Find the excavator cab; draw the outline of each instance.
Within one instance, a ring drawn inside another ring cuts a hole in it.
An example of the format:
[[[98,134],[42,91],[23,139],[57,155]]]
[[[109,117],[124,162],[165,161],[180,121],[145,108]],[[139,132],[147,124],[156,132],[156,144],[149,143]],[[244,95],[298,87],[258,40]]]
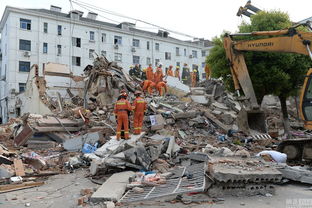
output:
[[[312,68],[310,68],[307,73],[306,77],[305,77],[303,86],[301,91],[300,100],[300,111],[299,109],[301,119],[304,121],[304,128],[310,130],[312,130]]]

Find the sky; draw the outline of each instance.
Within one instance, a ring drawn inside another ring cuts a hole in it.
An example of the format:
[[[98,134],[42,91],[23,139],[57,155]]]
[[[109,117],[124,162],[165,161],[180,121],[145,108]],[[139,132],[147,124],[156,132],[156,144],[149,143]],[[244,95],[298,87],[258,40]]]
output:
[[[84,16],[88,13],[88,9],[99,14],[99,20],[116,23],[125,21],[135,23],[138,28],[148,30],[155,31],[159,29],[150,25],[143,24],[135,20],[118,17],[103,12],[103,9],[123,15],[127,17],[131,17],[137,20],[142,20],[167,29],[189,35],[192,37],[173,35],[172,31],[169,35],[184,39],[189,39],[193,37],[209,39],[219,35],[224,31],[228,31],[233,32],[237,31],[238,26],[243,20],[248,21],[248,17],[237,17],[236,14],[240,6],[244,6],[248,0],[194,0],[190,1],[182,0],[95,0],[72,0],[72,4],[69,0],[0,0],[0,12],[1,18],[6,6],[10,6],[24,8],[42,8],[49,9],[51,4],[62,7],[62,12],[67,12],[72,9],[76,9],[84,12]],[[252,0],[251,4],[262,10],[279,10],[288,13],[292,21],[296,22],[312,16],[311,0],[298,0],[294,1],[282,0]],[[81,2],[83,2],[94,5],[94,9],[86,8]],[[79,5],[73,1],[80,1]]]

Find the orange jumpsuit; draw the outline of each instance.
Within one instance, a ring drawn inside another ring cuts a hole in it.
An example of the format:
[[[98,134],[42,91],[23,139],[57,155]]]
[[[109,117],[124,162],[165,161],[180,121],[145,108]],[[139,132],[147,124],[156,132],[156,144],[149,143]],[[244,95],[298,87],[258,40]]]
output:
[[[165,91],[165,94],[167,92],[167,88],[166,83],[161,81],[162,82],[157,83],[156,87],[158,91],[160,96],[163,96]]]
[[[158,82],[162,82],[163,80],[163,76],[162,69],[161,68],[157,68],[156,72],[154,74],[154,80],[157,85]]]
[[[134,101],[132,105],[132,107],[134,111],[134,123],[133,121],[134,129],[134,134],[140,134],[142,130],[143,123],[144,113],[145,112],[147,108],[147,104],[145,100],[143,98],[139,97],[137,97]]]
[[[210,68],[206,63],[205,68],[206,80],[209,80],[211,76],[211,72]]]
[[[173,72],[172,67],[168,69],[167,72],[167,76],[173,76]]]
[[[154,77],[153,68],[152,67],[148,67],[146,71],[146,74],[147,80],[151,80],[152,81]]]
[[[174,73],[175,77],[177,77],[180,81],[180,72],[177,68]]]
[[[132,111],[132,108],[128,100],[121,98],[121,99],[117,101],[115,105],[114,112],[117,117],[117,140],[119,140],[121,136],[121,131],[122,125],[124,130],[124,135],[125,139],[128,139],[129,137],[128,115],[128,111]]]
[[[156,86],[156,85],[153,81],[149,80],[145,80],[143,83],[143,92],[145,92],[147,90],[150,95],[153,93],[153,88],[157,87]]]
[[[191,72],[191,77],[192,87],[195,87],[196,85],[197,79],[196,81],[197,75],[196,77],[196,72]]]

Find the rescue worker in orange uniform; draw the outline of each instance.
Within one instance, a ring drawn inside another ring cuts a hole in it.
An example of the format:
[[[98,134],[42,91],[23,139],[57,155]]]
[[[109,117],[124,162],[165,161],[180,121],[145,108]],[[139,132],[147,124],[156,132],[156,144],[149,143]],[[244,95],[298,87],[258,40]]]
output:
[[[155,89],[156,87],[156,85],[153,81],[149,80],[145,80],[143,83],[143,92],[147,92],[146,91],[150,94],[148,95],[152,95],[154,87]]]
[[[206,80],[209,80],[211,76],[211,70],[209,66],[208,65],[207,63],[205,66],[205,68]]]
[[[156,70],[155,74],[154,72],[154,81],[156,84],[157,86],[157,83],[163,81],[163,73],[161,67],[158,67]]]
[[[127,95],[125,92],[120,95],[120,99],[116,102],[114,110],[114,112],[117,117],[117,135],[116,139],[119,140],[120,140],[121,136],[121,130],[123,126],[124,133],[124,137],[125,139],[129,139],[129,133],[128,112],[132,112],[132,108],[128,100],[126,100],[127,96]]]
[[[164,96],[165,93],[167,93],[167,84],[166,86],[167,81],[160,81],[162,82],[158,82],[156,86],[156,87],[158,91],[160,96]]]
[[[173,66],[171,65],[170,65],[168,70],[167,71],[167,76],[173,76],[173,68],[172,70]]]
[[[134,129],[134,134],[136,134],[136,135],[141,133],[143,124],[144,112],[145,112],[147,108],[147,104],[145,100],[141,97],[141,93],[140,91],[136,91],[135,94],[136,97],[132,105],[132,108],[134,112],[134,119],[133,123]]]
[[[175,72],[174,71],[174,76],[180,80],[180,69],[179,71],[180,67],[178,66],[177,65]]]
[[[197,82],[197,70],[195,69],[194,68],[192,73],[191,71],[191,79],[192,87],[195,87]]]
[[[149,65],[146,71],[146,76],[147,80],[151,80],[152,81],[154,77],[154,72],[153,71],[152,64],[149,64]]]

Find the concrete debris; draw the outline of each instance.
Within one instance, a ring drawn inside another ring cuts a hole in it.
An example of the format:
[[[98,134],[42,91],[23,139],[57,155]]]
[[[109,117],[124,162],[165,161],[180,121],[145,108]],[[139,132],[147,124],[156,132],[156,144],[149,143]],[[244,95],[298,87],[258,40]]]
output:
[[[285,178],[289,179],[293,181],[297,181],[302,183],[311,184],[312,184],[312,172],[311,167],[306,167],[296,166],[290,167],[292,166],[283,165],[285,166],[279,166],[277,167],[279,171],[283,174],[283,178]]]
[[[112,201],[117,202],[122,196],[126,190],[127,184],[129,183],[129,179],[135,175],[135,173],[131,171],[124,171],[126,172],[117,173],[108,178],[104,184],[93,194],[92,195],[90,200],[93,202],[106,201]]]
[[[256,159],[244,159],[225,157],[217,158],[219,157],[214,157],[209,161],[208,170],[209,177],[214,181],[212,185],[208,190],[208,194],[213,197],[220,197],[228,195],[239,196],[249,196],[261,194],[263,195],[267,193],[274,194],[275,189],[273,183],[279,183],[282,179],[282,174],[276,168],[268,166],[263,162]]]
[[[252,135],[239,126],[239,115],[243,109],[232,93],[226,91],[222,80],[211,79],[198,83],[197,87],[190,87],[181,83],[176,77],[167,76],[168,92],[164,97],[145,96],[148,106],[143,123],[142,134],[132,135],[133,124],[132,114],[129,121],[131,138],[127,140],[116,140],[116,119],[113,112],[114,104],[122,89],[126,90],[129,100],[134,100],[133,91],[140,89],[141,79],[130,77],[126,71],[113,62],[109,62],[105,57],[96,57],[93,64],[86,67],[83,76],[73,76],[67,67],[49,63],[45,65],[45,77],[38,76],[38,66],[33,66],[28,79],[26,92],[21,94],[16,106],[22,108],[23,117],[12,119],[6,124],[0,126],[0,179],[0,186],[10,185],[7,190],[12,190],[43,185],[43,182],[37,182],[37,177],[45,177],[55,174],[66,173],[75,174],[78,168],[89,168],[89,176],[92,182],[102,185],[93,194],[93,188],[81,190],[81,196],[74,202],[81,206],[104,201],[104,207],[115,207],[115,202],[128,203],[172,195],[182,195],[174,199],[178,202],[187,203],[216,203],[212,199],[197,199],[191,196],[182,196],[183,193],[194,193],[207,191],[210,196],[217,197],[230,195],[235,196],[248,196],[260,194],[269,197],[274,197],[274,184],[280,183],[282,177],[299,182],[311,184],[311,168],[283,166],[270,162],[286,163],[286,154],[274,151],[282,135],[281,115],[277,111],[280,107],[275,97],[265,98],[262,104],[267,114],[268,133],[252,132]],[[46,81],[56,76],[67,77],[74,87],[51,91],[55,87]],[[310,137],[310,133],[299,129],[301,125],[295,123],[296,108],[289,108],[294,130],[290,133],[295,137]],[[288,102],[289,106],[294,106],[294,102]],[[43,109],[37,113],[35,108]],[[30,181],[30,185],[24,184]]]

